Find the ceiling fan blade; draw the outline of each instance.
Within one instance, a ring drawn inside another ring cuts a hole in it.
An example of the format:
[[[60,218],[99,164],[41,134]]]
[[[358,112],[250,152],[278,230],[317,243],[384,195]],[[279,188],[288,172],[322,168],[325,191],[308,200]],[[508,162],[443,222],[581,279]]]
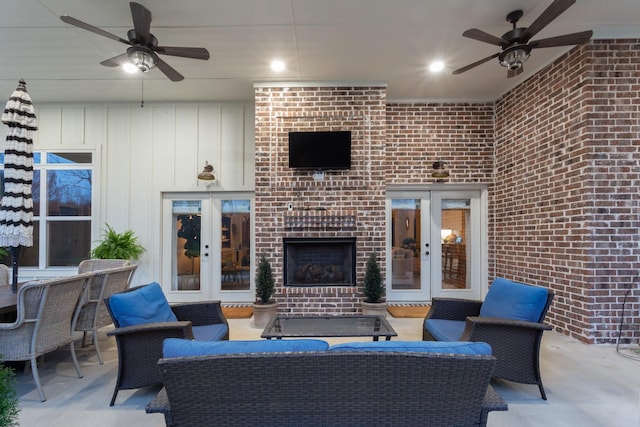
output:
[[[521,66],[515,70],[508,70],[507,77],[510,78],[514,77],[520,74],[524,71],[524,68],[525,67]]]
[[[138,3],[134,2],[130,2],[130,5],[132,17],[137,39],[143,44],[147,44],[149,40],[150,28],[152,17],[151,12],[143,6]]]
[[[119,55],[109,59],[100,62],[101,65],[111,67],[118,67],[122,65],[124,63],[128,62],[128,56],[125,52],[124,54]]]
[[[573,45],[578,45],[590,40],[593,34],[593,31],[590,30],[543,39],[533,41],[528,44],[532,48],[543,48],[560,46]]]
[[[571,6],[575,3],[576,0],[554,0],[554,2],[525,30],[521,37],[521,42],[525,43]]]
[[[171,80],[175,82],[183,80],[184,78],[183,76],[163,60],[159,58],[156,67],[162,72]]]
[[[91,25],[72,17],[67,15],[64,15],[59,18],[64,22],[77,27],[97,34],[125,44],[132,44],[127,40],[113,34]]]
[[[480,30],[475,28],[471,29],[465,31],[462,35],[465,37],[473,39],[479,41],[499,46],[505,47],[509,44],[502,39]]]
[[[478,66],[494,58],[498,57],[500,53],[496,53],[488,57],[482,59],[466,66],[456,70],[451,73],[455,75],[460,74]]]
[[[182,57],[195,59],[208,60],[210,57],[208,50],[204,48],[188,47],[178,47],[162,46],[158,46],[152,49],[160,54]]]

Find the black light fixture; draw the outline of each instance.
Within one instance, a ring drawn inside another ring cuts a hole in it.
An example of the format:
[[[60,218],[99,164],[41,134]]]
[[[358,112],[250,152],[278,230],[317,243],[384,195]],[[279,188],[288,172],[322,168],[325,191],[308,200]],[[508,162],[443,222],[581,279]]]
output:
[[[445,167],[445,163],[443,161],[437,160],[439,161],[435,161],[432,165],[433,170],[432,173],[432,178],[436,179],[436,182],[444,182],[444,178],[445,179],[449,177],[449,173],[446,169]]]

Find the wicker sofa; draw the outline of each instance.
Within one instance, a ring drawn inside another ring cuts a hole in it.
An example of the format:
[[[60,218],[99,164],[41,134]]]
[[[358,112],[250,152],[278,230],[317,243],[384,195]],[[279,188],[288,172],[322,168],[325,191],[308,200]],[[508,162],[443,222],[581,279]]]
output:
[[[507,406],[489,384],[495,363],[487,343],[441,343],[390,341],[349,343],[330,346],[323,340],[289,340],[235,341],[204,343],[185,340],[169,339],[165,341],[165,356],[158,363],[164,386],[154,401],[147,406],[147,413],[164,413],[166,425],[174,427],[185,426],[193,427],[219,425],[250,426],[424,426],[485,426],[490,410],[507,410]],[[194,352],[167,351],[167,345],[176,342],[180,345],[197,348]]]

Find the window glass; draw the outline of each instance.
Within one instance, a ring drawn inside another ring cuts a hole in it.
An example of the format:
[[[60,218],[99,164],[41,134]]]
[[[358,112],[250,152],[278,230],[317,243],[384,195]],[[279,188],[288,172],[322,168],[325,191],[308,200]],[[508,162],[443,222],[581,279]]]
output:
[[[88,256],[91,243],[93,164],[93,154],[89,152],[34,152],[34,170],[32,190],[34,223],[33,238],[34,246],[21,248],[19,262],[19,266],[44,269],[50,266],[75,266]],[[0,197],[4,192],[4,153],[0,153]],[[11,265],[11,256],[0,259],[3,264]]]
[[[47,171],[47,192],[48,196],[47,205],[47,216],[91,216],[91,200],[92,174],[90,170],[84,169],[60,170],[56,169]]]
[[[77,266],[84,259],[86,259],[90,250],[91,226],[91,221],[48,221],[47,226],[48,259],[47,266]]]
[[[92,161],[92,153],[47,153],[47,163],[54,164],[90,164]]]

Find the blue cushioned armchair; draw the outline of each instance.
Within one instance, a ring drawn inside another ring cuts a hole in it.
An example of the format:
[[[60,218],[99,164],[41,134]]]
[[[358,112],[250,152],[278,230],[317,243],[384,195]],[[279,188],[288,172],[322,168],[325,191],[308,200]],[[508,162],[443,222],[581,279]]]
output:
[[[223,313],[219,301],[210,301],[169,305],[159,284],[153,283],[139,287],[133,288],[115,294],[104,300],[116,328],[107,334],[115,337],[118,351],[119,363],[116,383],[110,406],[114,404],[118,391],[124,389],[133,389],[163,383],[157,368],[157,362],[162,356],[162,346],[165,338],[184,338],[205,341],[228,340],[229,336],[228,322]]]
[[[440,341],[476,341],[489,343],[497,360],[493,376],[511,381],[528,384],[537,384],[542,398],[546,401],[546,395],[542,383],[539,365],[539,352],[543,331],[552,329],[543,323],[547,312],[554,296],[553,292],[545,288],[513,282],[503,278],[495,278],[485,298],[484,302],[449,298],[433,298],[432,306],[425,318],[423,329],[423,340]]]

